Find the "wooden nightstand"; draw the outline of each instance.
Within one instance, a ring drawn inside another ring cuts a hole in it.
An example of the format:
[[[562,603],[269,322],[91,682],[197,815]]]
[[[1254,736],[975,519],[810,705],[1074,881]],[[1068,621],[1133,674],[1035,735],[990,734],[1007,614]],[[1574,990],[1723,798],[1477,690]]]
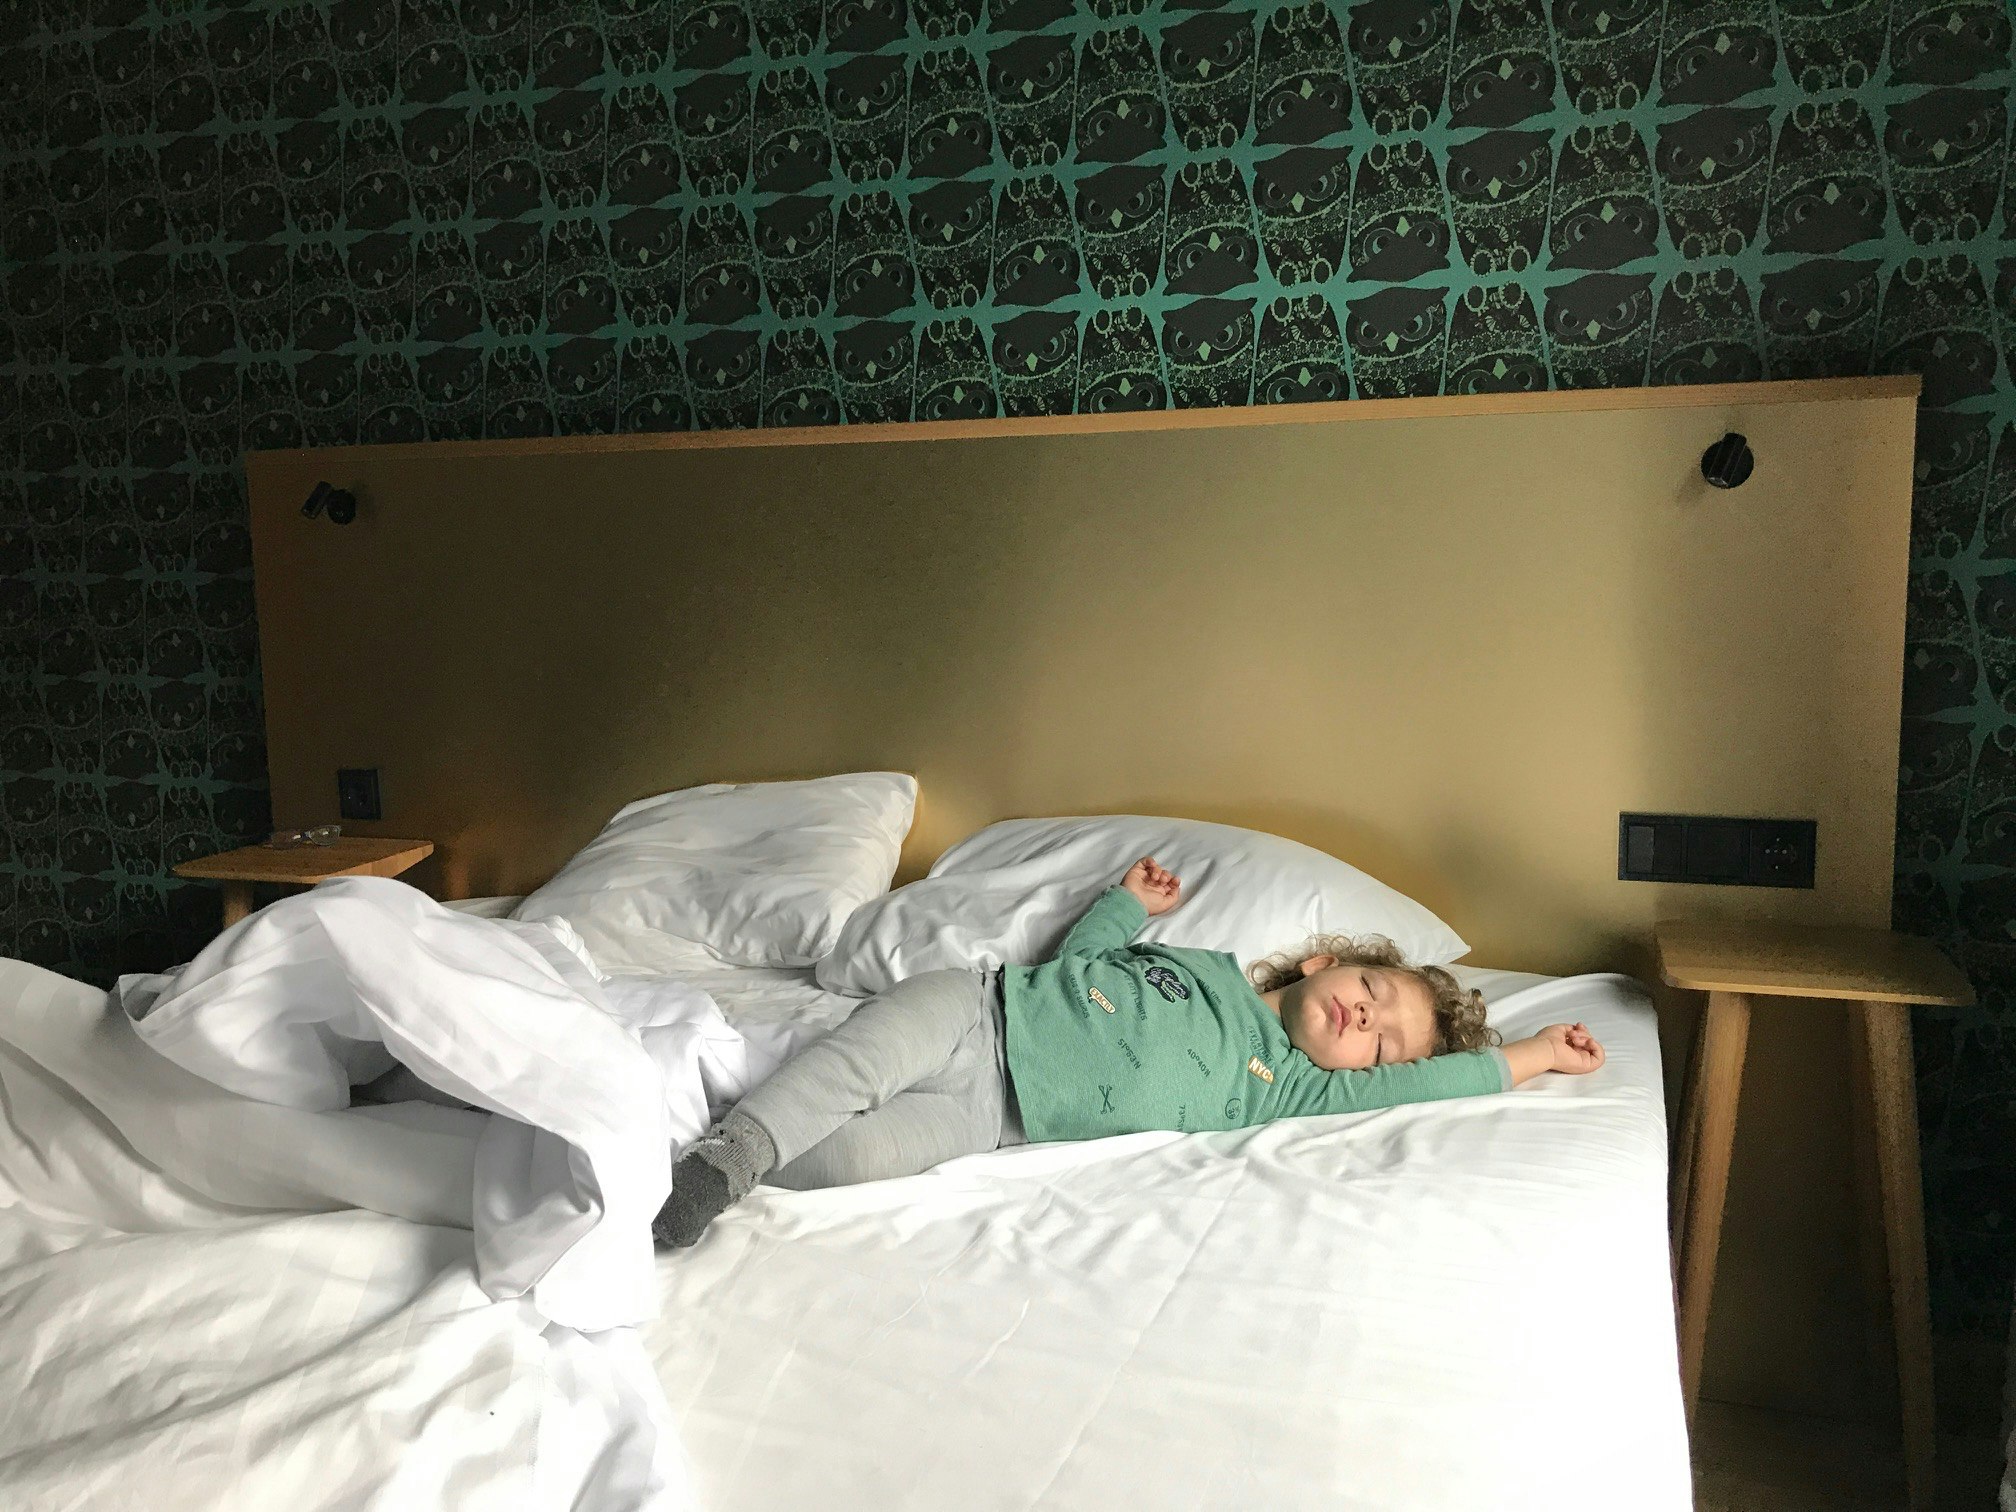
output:
[[[251,912],[255,883],[307,886],[340,876],[397,877],[435,850],[432,841],[340,836],[331,844],[279,848],[255,845],[185,862],[172,868],[175,875],[192,880],[214,880],[222,883],[222,925],[227,928]]]
[[[1670,986],[1707,992],[1707,1004],[1691,1070],[1673,1176],[1672,1221],[1677,1255],[1683,1388],[1690,1422],[1697,1398],[1752,1003],[1771,996],[1846,1000],[1854,1026],[1855,1105],[1858,1158],[1873,1163],[1880,1194],[1882,1241],[1879,1247],[1887,1263],[1911,1507],[1930,1507],[1935,1443],[1919,1146],[1909,1005],[1971,1005],[1975,996],[1965,977],[1930,943],[1886,931],[1725,922],[1659,924],[1655,935],[1661,976]]]

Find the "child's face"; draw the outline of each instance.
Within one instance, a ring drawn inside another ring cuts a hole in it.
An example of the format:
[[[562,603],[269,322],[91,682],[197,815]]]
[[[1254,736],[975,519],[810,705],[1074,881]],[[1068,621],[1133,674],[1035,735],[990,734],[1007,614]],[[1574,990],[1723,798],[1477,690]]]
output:
[[[1425,1058],[1434,1052],[1433,1002],[1428,987],[1412,974],[1383,968],[1340,965],[1326,954],[1302,962],[1303,979],[1283,989],[1280,1002],[1281,1018],[1292,1044],[1320,1068],[1328,1070],[1362,1069]]]

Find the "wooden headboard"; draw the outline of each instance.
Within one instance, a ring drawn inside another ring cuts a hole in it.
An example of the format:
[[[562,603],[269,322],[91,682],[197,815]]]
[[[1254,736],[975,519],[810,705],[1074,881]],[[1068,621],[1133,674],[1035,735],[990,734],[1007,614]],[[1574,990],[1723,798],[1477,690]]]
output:
[[[628,798],[696,782],[888,767],[917,773],[923,797],[904,875],[986,822],[1033,813],[1149,811],[1270,828],[1347,857],[1426,901],[1474,941],[1474,960],[1557,972],[1621,964],[1661,913],[1693,911],[1887,923],[1890,898],[1915,378],[1369,402],[1283,408],[804,430],[442,443],[255,454],[248,460],[275,821],[333,820],[336,767],[381,769],[384,822],[355,829],[435,839],[438,869],[419,877],[449,896],[529,889]],[[1616,816],[1629,809],[1815,817],[1819,884],[1808,893],[1618,883]],[[1702,450],[1732,428],[1750,437],[1757,472],[1733,492],[1703,483]],[[358,495],[353,525],[303,518],[298,507],[319,479]]]

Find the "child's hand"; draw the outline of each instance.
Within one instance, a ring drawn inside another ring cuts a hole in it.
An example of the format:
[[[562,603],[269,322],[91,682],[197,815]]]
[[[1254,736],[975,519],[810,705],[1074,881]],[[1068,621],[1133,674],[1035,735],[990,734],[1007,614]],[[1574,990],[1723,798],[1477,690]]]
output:
[[[1119,884],[1140,901],[1150,917],[1159,916],[1177,907],[1181,900],[1181,883],[1177,877],[1163,868],[1152,858],[1143,858],[1132,865]]]
[[[1605,1052],[1600,1044],[1580,1022],[1572,1024],[1557,1024],[1546,1027],[1535,1038],[1547,1042],[1552,1054],[1552,1070],[1568,1074],[1581,1074],[1595,1071],[1605,1063]]]

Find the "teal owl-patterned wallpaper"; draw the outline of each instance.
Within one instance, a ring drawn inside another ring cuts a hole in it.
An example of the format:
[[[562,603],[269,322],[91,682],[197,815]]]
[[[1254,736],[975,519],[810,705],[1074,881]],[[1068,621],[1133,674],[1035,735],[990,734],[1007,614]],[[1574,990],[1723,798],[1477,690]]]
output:
[[[0,949],[94,980],[188,956],[215,922],[215,895],[171,880],[172,862],[257,836],[269,822],[240,452],[268,446],[577,431],[798,424],[1903,371],[1922,372],[1896,918],[1953,948],[1984,993],[1979,1010],[1921,1015],[1918,1040],[1936,1302],[1943,1329],[2003,1328],[2016,1266],[2016,331],[2016,186],[2010,185],[2011,17],[2002,0],[579,0],[0,1]]]

